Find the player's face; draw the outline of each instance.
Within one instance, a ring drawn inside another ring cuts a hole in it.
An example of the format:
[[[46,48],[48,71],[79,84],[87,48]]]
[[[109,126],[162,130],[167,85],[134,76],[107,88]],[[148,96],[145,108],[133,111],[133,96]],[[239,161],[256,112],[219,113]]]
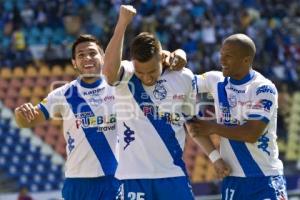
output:
[[[134,65],[135,69],[135,75],[141,80],[143,84],[147,86],[151,86],[155,84],[159,77],[160,77],[162,70],[161,56],[157,55],[155,56],[153,56],[153,58],[146,62],[140,62],[137,60],[133,60]]]
[[[243,76],[245,69],[245,57],[241,51],[240,47],[238,45],[231,43],[224,43],[221,49],[221,62],[223,75],[226,77],[238,78],[243,77]]]
[[[75,60],[72,60],[74,67],[79,73],[81,76],[82,74],[84,78],[89,79],[97,79],[99,76],[101,71],[101,67],[103,64],[103,55],[101,55],[99,48],[96,43],[92,42],[82,42],[77,45],[75,51]]]

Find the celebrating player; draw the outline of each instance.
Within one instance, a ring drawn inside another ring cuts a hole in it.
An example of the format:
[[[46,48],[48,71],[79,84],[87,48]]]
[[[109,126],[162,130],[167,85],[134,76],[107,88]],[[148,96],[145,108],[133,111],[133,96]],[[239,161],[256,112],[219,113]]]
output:
[[[276,126],[278,102],[278,95],[277,90],[273,83],[258,72],[252,69],[252,65],[256,50],[254,42],[247,36],[243,34],[235,34],[225,39],[221,49],[221,55],[222,73],[214,71],[205,73],[197,78],[197,92],[208,92],[213,95],[215,102],[215,108],[218,124],[200,120],[189,123],[188,127],[189,131],[196,136],[203,135],[217,134],[221,136],[220,148],[221,156],[230,166],[232,170],[231,174],[223,180],[222,195],[222,200],[261,199],[273,199],[271,200],[287,199],[286,193],[285,180],[283,176],[283,164],[278,158],[278,148],[276,142]]]
[[[184,122],[186,117],[194,115],[195,99],[193,84],[194,75],[190,70],[186,69],[178,71],[163,70],[161,44],[151,33],[142,33],[135,37],[131,45],[130,50],[132,61],[125,61],[121,62],[122,48],[125,30],[132,19],[132,13],[136,13],[132,6],[121,6],[120,16],[112,38],[106,50],[105,55],[103,72],[109,84],[116,85],[116,92],[118,109],[116,108],[118,113],[119,155],[120,159],[116,175],[116,177],[122,180],[123,187],[121,187],[120,194],[121,199],[129,199],[164,200],[168,199],[177,200],[186,200],[193,199],[193,196],[182,157],[182,151],[185,140]],[[202,141],[209,148],[208,152],[212,152],[214,148],[210,140],[206,136]],[[183,50],[176,50],[177,59],[185,57]],[[220,165],[223,171],[228,170],[223,162],[219,159]]]
[[[104,52],[96,38],[90,35],[82,35],[77,38],[72,47],[72,62],[75,69],[79,75],[77,79],[54,90],[41,102],[35,107],[30,103],[23,104],[15,110],[15,116],[19,127],[32,127],[58,115],[62,116],[64,137],[67,142],[67,160],[65,166],[65,180],[63,188],[62,195],[65,200],[80,200],[84,199],[95,200],[101,199],[106,200],[114,199],[119,187],[119,181],[114,176],[117,166],[117,160],[115,155],[115,151],[117,143],[116,126],[116,114],[113,108],[114,102],[114,95],[113,88],[108,85],[105,80],[99,76],[103,62]]]

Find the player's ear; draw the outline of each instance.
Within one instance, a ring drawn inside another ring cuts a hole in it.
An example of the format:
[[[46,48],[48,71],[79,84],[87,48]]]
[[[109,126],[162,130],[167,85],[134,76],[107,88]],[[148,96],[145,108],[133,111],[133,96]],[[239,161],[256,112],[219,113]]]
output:
[[[250,66],[251,64],[251,57],[250,56],[246,56],[243,60],[243,62],[246,64],[244,65]]]
[[[70,60],[72,61],[72,64],[75,69],[77,69],[77,67],[76,63],[74,59]]]

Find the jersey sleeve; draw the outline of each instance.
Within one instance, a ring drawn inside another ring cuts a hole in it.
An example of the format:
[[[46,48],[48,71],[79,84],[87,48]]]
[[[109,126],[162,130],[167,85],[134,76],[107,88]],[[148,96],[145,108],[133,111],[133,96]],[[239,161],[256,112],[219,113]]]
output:
[[[193,84],[194,84],[196,88],[195,89],[197,94],[200,93],[211,93],[213,92],[213,88],[216,83],[220,81],[222,77],[222,73],[217,71],[212,71],[199,75],[195,75]]]
[[[127,84],[130,79],[134,73],[134,70],[133,63],[129,61],[125,60],[124,59],[121,63],[121,69],[120,82],[123,82]]]
[[[52,118],[57,114],[62,114],[63,105],[65,97],[63,92],[62,88],[57,88],[48,94],[48,96],[41,101],[37,106],[43,113],[46,119]]]
[[[183,109],[184,115],[187,120],[191,118],[197,114],[196,107],[196,86],[194,83],[195,77],[193,73],[189,70],[186,70],[185,75],[186,73],[186,84],[188,89],[187,90],[185,102]]]
[[[270,120],[272,116],[276,111],[278,107],[278,93],[276,87],[272,84],[261,84],[252,92],[254,92],[254,96],[253,101],[249,107],[248,105],[247,119],[250,120],[260,120],[266,123],[267,124]]]

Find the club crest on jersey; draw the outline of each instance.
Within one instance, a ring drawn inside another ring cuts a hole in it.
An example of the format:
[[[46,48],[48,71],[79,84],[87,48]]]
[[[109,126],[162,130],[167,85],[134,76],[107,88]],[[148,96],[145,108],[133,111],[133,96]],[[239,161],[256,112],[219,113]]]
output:
[[[163,86],[163,82],[166,82],[166,80],[158,80],[155,86],[155,88],[153,92],[153,94],[156,99],[161,100],[165,99],[167,95],[167,91],[164,85]]]
[[[232,94],[229,94],[228,100],[230,107],[236,107],[237,105],[237,98],[235,94],[231,93]]]
[[[131,142],[135,140],[134,133],[135,133],[134,131],[130,129],[131,128],[124,123],[126,122],[123,122],[124,127],[125,125],[126,130],[124,132],[124,142],[127,144],[124,146],[124,150],[129,146]]]
[[[228,107],[220,105],[220,108],[222,112],[219,114],[221,114],[219,118],[221,124],[222,122],[224,125],[228,125],[230,126],[235,125],[239,125],[240,123],[240,121],[232,116],[230,112],[230,109]]]

